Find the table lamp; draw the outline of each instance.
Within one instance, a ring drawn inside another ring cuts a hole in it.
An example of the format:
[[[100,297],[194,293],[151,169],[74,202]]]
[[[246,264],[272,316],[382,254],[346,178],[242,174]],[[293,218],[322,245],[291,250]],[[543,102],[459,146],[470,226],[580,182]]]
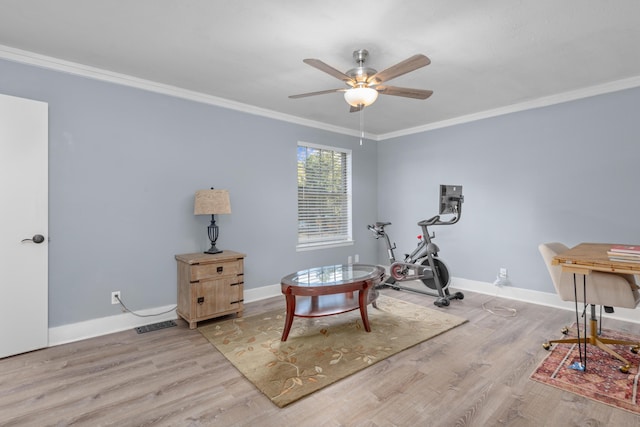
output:
[[[213,188],[209,190],[198,190],[195,195],[194,215],[211,215],[211,222],[208,228],[208,236],[212,247],[203,253],[214,254],[224,252],[216,248],[216,243],[218,236],[218,227],[215,222],[215,214],[231,214],[229,195],[228,190],[217,190]]]

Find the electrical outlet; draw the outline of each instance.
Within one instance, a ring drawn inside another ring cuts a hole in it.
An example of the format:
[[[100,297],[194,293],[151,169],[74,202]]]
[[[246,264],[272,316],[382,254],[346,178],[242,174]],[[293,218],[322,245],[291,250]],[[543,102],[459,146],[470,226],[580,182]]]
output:
[[[120,303],[118,299],[121,298],[121,292],[119,291],[113,291],[111,294],[111,304],[113,305],[118,304]]]
[[[508,272],[507,268],[500,268],[499,272],[499,276],[503,278],[509,277],[508,276]]]
[[[359,261],[359,254],[355,254],[354,259],[355,263],[358,263]]]

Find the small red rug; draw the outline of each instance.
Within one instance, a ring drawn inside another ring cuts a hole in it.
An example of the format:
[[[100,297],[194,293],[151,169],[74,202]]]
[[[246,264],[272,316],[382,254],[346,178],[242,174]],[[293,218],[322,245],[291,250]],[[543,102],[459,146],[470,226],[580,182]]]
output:
[[[533,380],[546,384],[619,408],[635,413],[640,415],[640,406],[638,390],[640,355],[632,353],[629,346],[619,345],[611,345],[612,349],[630,362],[631,368],[627,374],[623,373],[618,369],[623,363],[593,345],[587,345],[587,355],[586,370],[582,371],[569,368],[574,362],[580,362],[579,350],[577,344],[553,344],[550,354],[542,361],[540,365],[531,376]],[[614,331],[603,329],[601,336],[609,338],[636,341],[640,341],[640,337]]]

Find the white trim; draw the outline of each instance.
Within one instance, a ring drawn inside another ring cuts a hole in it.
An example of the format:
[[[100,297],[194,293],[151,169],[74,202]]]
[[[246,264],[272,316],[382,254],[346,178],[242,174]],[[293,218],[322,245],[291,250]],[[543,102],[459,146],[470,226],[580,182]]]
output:
[[[248,289],[244,289],[244,302],[246,303],[258,301],[265,299],[274,297],[278,296],[282,296],[283,300],[283,307],[284,305],[284,297],[281,292],[281,286],[278,282],[278,284],[269,285],[258,288]]]
[[[629,78],[620,80],[544,97],[528,101],[507,106],[432,123],[426,125],[378,135],[376,140],[380,141],[398,137],[432,130],[461,124],[521,111],[543,107],[608,93],[624,90],[640,86],[640,76],[636,76]]]
[[[296,247],[296,252],[312,251],[313,250],[334,248],[338,247],[349,246],[354,246],[354,240],[345,240],[343,241],[331,241],[326,243],[320,242],[309,243],[299,244]]]
[[[302,118],[222,98],[152,81],[81,64],[9,47],[4,45],[0,45],[0,58],[58,71],[131,87],[220,107],[301,125],[356,137],[361,136],[359,131]]]
[[[453,278],[450,287],[459,290],[465,290],[488,295],[493,295],[502,298],[567,310],[573,312],[575,311],[575,303],[561,300],[556,293],[549,293],[508,286],[497,286],[492,283],[476,281],[458,278]],[[606,315],[607,318],[636,323],[640,323],[640,317],[636,309],[615,308],[615,313]]]
[[[177,319],[177,315],[174,310],[165,313],[165,312],[177,306],[172,305],[137,311],[138,314],[145,315],[156,313],[164,313],[158,316],[148,317],[137,317],[130,313],[126,313],[105,317],[49,328],[49,346],[53,346],[86,339],[109,334],[150,324],[164,321]]]
[[[175,305],[170,305],[137,311],[138,314],[147,315],[157,313],[165,313],[160,315],[151,317],[138,317],[130,313],[125,313],[49,328],[49,346],[54,346],[114,333],[141,326],[164,321],[177,319],[178,317],[175,311],[170,309],[177,307]],[[276,284],[253,289],[244,290],[244,303],[257,301],[279,295],[281,295],[280,284]]]
[[[562,301],[557,294],[531,290],[509,286],[497,286],[490,282],[485,282],[453,277],[450,287],[450,291],[456,292],[454,290],[475,292],[480,294],[493,295],[501,298],[566,310],[572,312],[576,309],[573,302]],[[282,296],[280,284],[275,284],[259,288],[245,290],[245,302],[252,302],[278,296]],[[615,308],[615,313],[606,315],[607,318],[636,323],[640,323],[640,315],[636,309]],[[454,300],[451,304],[455,304]]]
[[[171,311],[160,316],[141,318],[128,313],[111,316],[55,327],[49,329],[49,347],[113,333],[157,322],[177,319],[176,311]],[[502,298],[567,310],[574,311],[574,303],[563,301],[554,293],[549,293],[506,286],[499,287],[491,283],[459,278],[452,278],[450,291],[469,291],[481,294],[492,295]],[[274,284],[256,288],[244,290],[244,303],[250,303],[278,296],[282,297],[280,284]],[[640,323],[640,317],[637,310],[632,309],[616,308],[614,314],[606,314],[607,318],[636,323]],[[139,314],[148,314],[162,312],[169,310],[176,305],[171,305],[140,311]],[[467,297],[464,301],[468,304],[475,304]],[[284,308],[284,297],[282,303]]]
[[[286,114],[180,88],[105,70],[10,47],[0,44],[0,58],[86,77],[141,89],[176,97],[265,117],[309,127],[351,136],[360,137],[359,131]],[[640,75],[629,78],[615,81],[554,95],[544,97],[508,106],[441,121],[421,126],[410,128],[384,134],[365,134],[366,140],[381,141],[393,138],[461,124],[520,111],[552,105],[617,91],[628,89],[640,86]]]
[[[343,153],[347,154],[351,156],[352,154],[352,150],[348,148],[345,148],[328,145],[320,144],[299,140],[297,143],[298,148],[300,146],[312,148],[320,150],[334,151]]]

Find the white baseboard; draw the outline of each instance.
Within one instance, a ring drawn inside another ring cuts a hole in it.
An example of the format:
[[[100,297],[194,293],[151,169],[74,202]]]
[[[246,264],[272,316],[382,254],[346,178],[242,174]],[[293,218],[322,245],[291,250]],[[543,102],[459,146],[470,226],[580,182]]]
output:
[[[174,310],[158,316],[150,317],[139,317],[126,313],[55,327],[49,329],[49,346],[53,346],[113,333],[157,322],[178,319]],[[554,293],[535,291],[509,286],[497,286],[491,283],[458,278],[453,278],[449,290],[469,291],[514,300],[573,311],[575,307],[574,303],[563,301]],[[246,289],[244,293],[244,302],[248,303],[282,295],[280,284],[274,284],[252,289]],[[616,308],[614,314],[607,314],[608,318],[636,323],[640,323],[640,312],[633,309]],[[175,306],[164,306],[137,312],[143,315],[166,312]]]
[[[284,304],[284,296],[281,292],[281,285],[279,284],[275,284],[252,289],[244,289],[244,299],[245,303],[258,301],[261,300],[277,296],[282,296]]]
[[[137,311],[138,314],[147,316],[156,313],[164,313],[160,315],[149,317],[139,317],[130,313],[126,313],[105,317],[49,328],[49,346],[54,346],[86,339],[109,334],[137,327],[169,320],[174,320],[178,318],[176,311],[171,309],[176,305],[167,305],[169,306],[159,307]],[[244,295],[244,299],[245,303],[257,301],[275,296],[282,295],[280,284],[276,284],[258,288],[245,290]]]
[[[128,329],[132,329],[136,327],[164,321],[177,319],[177,315],[175,311],[175,305],[170,305],[166,306],[136,311],[138,314],[147,316],[156,313],[165,313],[160,315],[151,317],[139,317],[130,313],[126,313],[105,317],[49,328],[49,346],[53,346],[81,340],[122,331]]]
[[[549,293],[507,286],[497,286],[492,283],[476,281],[458,278],[453,278],[451,283],[450,288],[463,291],[464,290],[514,300],[572,311],[575,311],[575,303],[568,301],[562,301],[556,293]],[[605,315],[607,318],[636,323],[640,323],[640,312],[635,309],[615,308],[615,313]]]

